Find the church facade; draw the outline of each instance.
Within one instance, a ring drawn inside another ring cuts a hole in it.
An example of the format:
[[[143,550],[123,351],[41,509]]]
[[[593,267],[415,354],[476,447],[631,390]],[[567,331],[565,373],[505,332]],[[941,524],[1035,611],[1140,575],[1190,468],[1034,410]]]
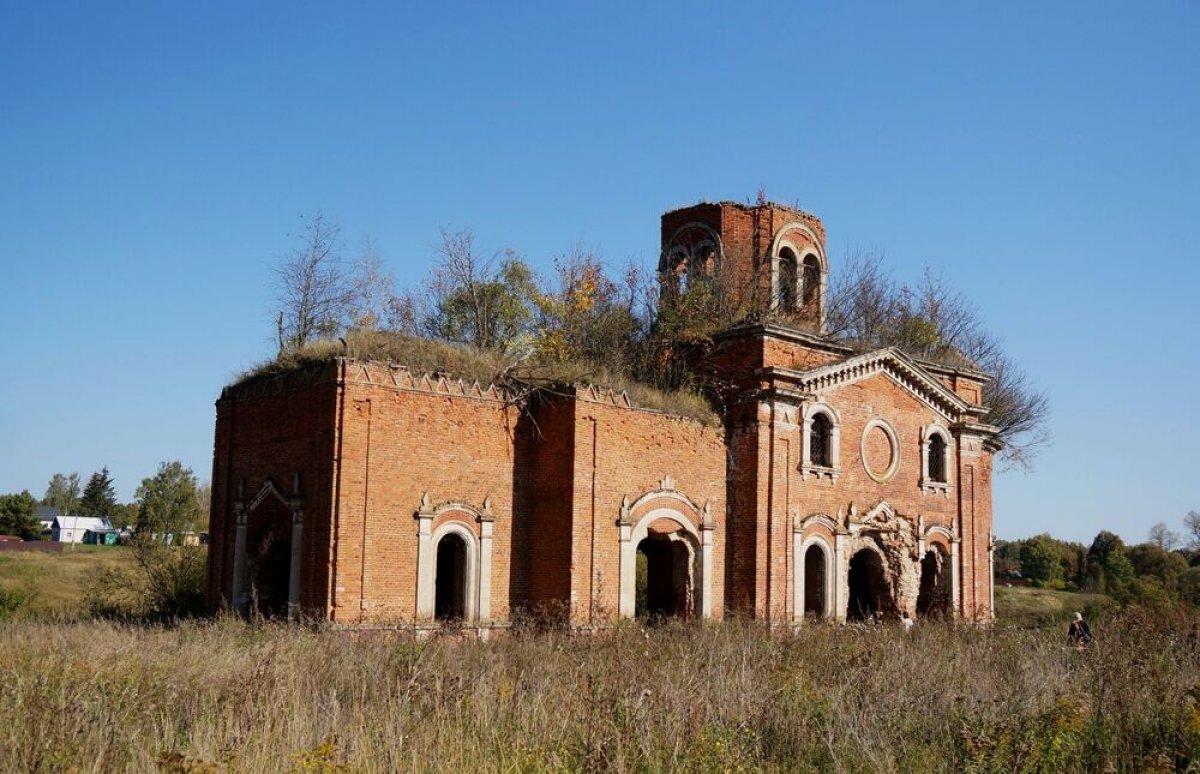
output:
[[[450,619],[483,629],[505,626],[524,613],[553,616],[587,628],[642,614],[716,619],[740,615],[780,624],[909,615],[989,620],[993,612],[991,479],[996,430],[986,423],[982,373],[915,360],[897,349],[855,352],[824,336],[828,266],[823,226],[815,217],[783,206],[705,203],[666,213],[662,219],[662,293],[686,292],[688,283],[716,282],[739,303],[787,310],[789,324],[744,322],[716,335],[705,363],[722,383],[720,426],[635,407],[625,395],[586,385],[553,392],[518,406],[499,388],[409,371],[396,364],[342,359],[226,388],[216,406],[208,599],[211,607],[256,608],[268,615],[311,616],[346,625],[437,625]]]

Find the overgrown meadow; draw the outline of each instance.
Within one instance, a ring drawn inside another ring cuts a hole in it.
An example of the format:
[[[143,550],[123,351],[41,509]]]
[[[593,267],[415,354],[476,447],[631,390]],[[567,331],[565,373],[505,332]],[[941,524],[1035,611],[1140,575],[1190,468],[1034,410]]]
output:
[[[400,632],[335,630],[218,618],[163,626],[100,621],[56,622],[16,618],[0,625],[0,769],[7,771],[134,771],[657,770],[1008,771],[1185,770],[1200,762],[1200,661],[1195,612],[1112,610],[1093,623],[1097,641],[1084,653],[1067,647],[1062,627],[1017,628],[920,624],[908,635],[896,627],[811,626],[775,633],[757,624],[622,626],[604,635],[571,637],[560,631],[521,630],[481,643],[448,631],[420,641]]]

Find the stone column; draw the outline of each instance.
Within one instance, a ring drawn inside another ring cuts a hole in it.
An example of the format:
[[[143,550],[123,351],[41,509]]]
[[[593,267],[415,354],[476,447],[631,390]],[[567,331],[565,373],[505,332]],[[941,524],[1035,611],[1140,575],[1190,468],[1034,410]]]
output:
[[[632,524],[628,496],[623,498],[619,522],[619,591],[618,616],[622,618],[633,618],[636,613],[636,546],[632,544]]]
[[[994,568],[995,536],[993,532],[989,534],[988,571],[988,575],[989,603],[990,607],[988,615],[990,619],[995,619],[995,599]]]
[[[232,591],[232,602],[235,612],[245,612],[248,604],[248,596],[246,590],[246,570],[247,552],[246,548],[248,515],[242,502],[235,503],[236,525]]]
[[[839,622],[844,622],[846,618],[846,612],[843,600],[848,593],[848,568],[845,555],[846,549],[847,533],[839,529],[835,536],[834,557],[834,572],[836,581],[833,586],[832,613],[830,617]]]
[[[957,536],[951,539],[951,582],[952,612],[954,617],[958,617],[961,613],[960,584],[961,567],[960,552],[960,545],[961,539]]]
[[[794,622],[802,624],[804,616],[804,598],[805,594],[803,556],[802,549],[803,538],[802,531],[802,524],[799,514],[793,514],[793,523],[792,555],[793,561],[793,600],[792,617]],[[835,572],[834,568],[827,568],[827,572]],[[827,599],[827,603],[832,601]]]
[[[489,501],[485,499],[484,507],[479,520],[480,524],[479,553],[478,571],[479,575],[478,584],[478,607],[477,622],[487,622],[490,618],[490,589],[492,569],[492,541],[494,521],[494,516],[491,511]]]
[[[705,509],[705,519],[700,528],[701,544],[701,588],[700,615],[702,619],[712,619],[712,590],[713,558],[713,532],[715,527],[709,519],[707,503]]]
[[[298,620],[300,611],[300,593],[302,550],[303,512],[301,508],[297,506],[292,510],[292,529],[287,610],[288,620]]]
[[[416,619],[427,620],[434,617],[434,565],[435,561],[432,550],[432,523],[435,513],[427,493],[423,493],[421,509],[417,512],[418,530]]]

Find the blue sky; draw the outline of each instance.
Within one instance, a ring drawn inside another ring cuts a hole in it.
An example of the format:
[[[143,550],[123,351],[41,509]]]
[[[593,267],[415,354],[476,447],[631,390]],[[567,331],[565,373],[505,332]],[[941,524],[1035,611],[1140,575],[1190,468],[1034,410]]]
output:
[[[1200,3],[1056,4],[693,4],[455,4],[173,3],[5,3],[0,9],[0,270],[5,358],[0,386],[0,493],[27,488],[40,496],[53,472],[110,468],[123,499],[163,460],[180,459],[205,479],[210,474],[214,399],[235,374],[272,354],[270,264],[292,247],[303,216],[321,210],[341,224],[350,251],[369,235],[403,285],[415,284],[429,267],[439,226],[471,227],[486,249],[514,248],[539,267],[578,242],[614,263],[656,261],[659,213],[703,198],[747,200],[762,186],[770,197],[817,213],[827,225],[832,266],[853,249],[880,249],[898,277],[916,277],[927,265],[965,292],[1052,402],[1054,440],[1031,473],[1006,472],[995,485],[996,532],[1007,539],[1043,531],[1087,542],[1102,528],[1139,542],[1154,521],[1178,528],[1186,511],[1200,508],[1195,397],[1200,380],[1197,242],[1195,231],[1200,202]]]

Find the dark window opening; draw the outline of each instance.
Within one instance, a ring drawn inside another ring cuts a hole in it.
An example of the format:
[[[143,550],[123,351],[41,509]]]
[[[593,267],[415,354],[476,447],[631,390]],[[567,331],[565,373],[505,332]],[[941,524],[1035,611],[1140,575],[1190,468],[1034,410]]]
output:
[[[819,260],[815,255],[808,255],[804,260],[803,264],[802,303],[805,311],[815,313],[819,311],[816,307],[819,302],[821,281],[821,272]]]
[[[711,280],[715,277],[716,269],[716,252],[714,248],[710,246],[702,246],[698,252],[698,259],[697,264],[700,268],[700,276],[707,280]]]
[[[848,576],[849,594],[847,609],[847,619],[853,621],[866,621],[893,615],[895,613],[887,583],[882,559],[874,550],[862,549],[851,557]]]
[[[435,619],[443,621],[463,620],[466,616],[466,582],[467,554],[466,543],[460,535],[451,533],[442,538],[438,543],[437,549],[435,579]]]
[[[947,483],[946,456],[947,444],[940,434],[936,434],[931,437],[928,447],[928,467],[929,477],[932,482],[941,483]]]
[[[777,305],[779,310],[788,312],[795,311],[797,304],[797,286],[798,280],[796,255],[789,249],[785,247],[780,253],[778,264],[778,274]]]
[[[814,466],[827,467],[832,467],[831,452],[831,445],[832,425],[826,414],[817,414],[812,418],[810,433],[810,464]]]
[[[825,553],[818,545],[812,545],[804,552],[804,612],[805,616],[823,617],[826,613],[826,560]]]

